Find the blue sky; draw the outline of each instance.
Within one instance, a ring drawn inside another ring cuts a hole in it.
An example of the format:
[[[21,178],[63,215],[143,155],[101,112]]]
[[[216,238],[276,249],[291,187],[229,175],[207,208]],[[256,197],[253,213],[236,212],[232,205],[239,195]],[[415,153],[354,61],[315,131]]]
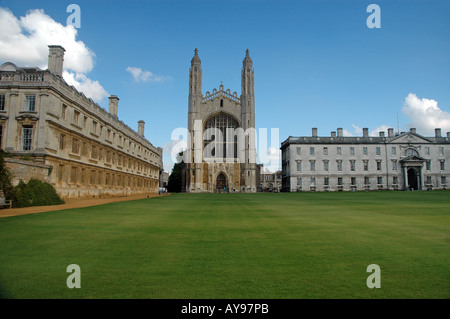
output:
[[[291,136],[310,136],[312,127],[317,127],[320,136],[328,136],[339,127],[343,127],[347,135],[362,135],[361,128],[366,127],[374,134],[388,127],[397,128],[397,115],[400,131],[416,127],[419,134],[432,135],[435,127],[441,127],[444,134],[450,129],[450,1],[426,0],[410,0],[369,1],[357,0],[262,1],[251,0],[173,1],[55,1],[1,1],[0,6],[19,21],[28,15],[32,9],[42,9],[30,28],[24,21],[19,31],[24,38],[33,37],[34,28],[60,24],[62,29],[67,26],[67,6],[72,3],[80,5],[81,24],[73,38],[74,49],[82,41],[85,50],[79,65],[67,70],[77,81],[92,85],[86,90],[99,89],[96,100],[103,107],[108,110],[108,96],[113,94],[119,97],[119,118],[137,131],[137,121],[143,119],[146,123],[145,136],[156,146],[169,146],[173,129],[187,126],[188,72],[194,49],[198,48],[203,70],[203,93],[218,87],[222,80],[225,87],[240,94],[240,72],[247,47],[253,60],[255,72],[256,128],[279,128],[279,143]],[[9,60],[20,66],[47,63],[45,36],[36,37],[32,39],[39,53],[31,60],[30,49],[14,52],[0,49],[0,64]],[[378,4],[381,10],[381,28],[368,29],[366,21],[371,13],[365,12],[370,3]],[[16,44],[4,26],[0,32],[0,45],[19,47],[23,42]],[[172,165],[169,153],[165,153],[166,170],[170,171]],[[137,81],[130,71],[142,70]]]

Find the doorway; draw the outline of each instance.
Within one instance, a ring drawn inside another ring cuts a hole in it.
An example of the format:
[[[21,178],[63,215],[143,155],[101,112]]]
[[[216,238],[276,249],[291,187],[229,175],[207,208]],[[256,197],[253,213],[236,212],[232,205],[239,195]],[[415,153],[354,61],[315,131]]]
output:
[[[224,174],[222,173],[221,173],[217,176],[216,183],[216,188],[219,192],[223,192],[225,187],[227,187],[226,178]]]
[[[415,169],[411,168],[407,170],[408,184],[410,190],[418,190],[418,173]]]

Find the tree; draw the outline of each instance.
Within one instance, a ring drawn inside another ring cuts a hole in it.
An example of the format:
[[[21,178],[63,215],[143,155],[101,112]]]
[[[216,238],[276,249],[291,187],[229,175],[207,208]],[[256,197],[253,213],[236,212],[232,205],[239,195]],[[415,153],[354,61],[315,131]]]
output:
[[[13,188],[11,182],[12,176],[8,169],[7,169],[6,165],[4,161],[4,157],[8,154],[2,150],[0,150],[0,191],[2,192],[6,199],[11,199],[13,195]]]
[[[183,152],[180,152],[177,157],[179,162],[174,164],[174,166],[168,180],[168,185],[167,187],[169,192],[181,192],[182,186],[182,171],[184,166],[184,162],[181,159],[183,155]]]

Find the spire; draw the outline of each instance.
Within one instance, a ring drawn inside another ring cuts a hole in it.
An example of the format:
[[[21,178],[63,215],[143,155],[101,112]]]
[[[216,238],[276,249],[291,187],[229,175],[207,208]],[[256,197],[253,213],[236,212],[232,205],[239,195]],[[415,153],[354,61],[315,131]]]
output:
[[[201,63],[201,61],[198,55],[198,50],[196,47],[194,51],[195,52],[194,56],[191,61],[191,65],[197,64],[200,65]]]
[[[252,66],[252,59],[250,57],[249,53],[249,49],[246,50],[246,55],[243,62],[244,68],[247,65]]]

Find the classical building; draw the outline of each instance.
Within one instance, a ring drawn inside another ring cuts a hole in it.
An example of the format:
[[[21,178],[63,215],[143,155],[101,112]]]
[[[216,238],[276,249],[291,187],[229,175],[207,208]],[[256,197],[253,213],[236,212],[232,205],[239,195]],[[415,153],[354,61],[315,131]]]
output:
[[[18,67],[12,63],[7,62],[0,66],[0,147],[12,156],[7,161],[12,168],[16,180],[21,179],[28,180],[31,176],[49,181],[63,198],[70,198],[116,196],[153,192],[157,192],[159,184],[159,176],[162,169],[162,149],[154,146],[144,137],[144,121],[138,121],[138,133],[118,119],[118,97],[113,95],[109,97],[109,112],[66,83],[62,78],[64,50],[61,46],[49,46],[48,69]]]
[[[202,93],[202,74],[201,61],[198,55],[199,50],[195,49],[195,54],[191,61],[189,77],[188,127],[189,135],[188,148],[184,155],[185,169],[185,184],[183,188],[187,192],[215,192],[233,189],[237,192],[257,192],[257,174],[255,136],[255,110],[254,77],[253,63],[248,50],[244,59],[241,74],[241,92],[240,96],[235,92],[231,93],[230,89],[225,90],[223,84],[210,92]]]
[[[293,192],[298,191],[338,191],[361,190],[408,190],[447,189],[450,176],[450,132],[446,137],[441,135],[441,129],[435,129],[435,137],[425,137],[416,133],[416,129],[412,128],[409,132],[394,134],[394,129],[388,129],[387,137],[383,131],[376,137],[369,136],[368,129],[364,128],[362,137],[344,137],[341,127],[329,137],[318,137],[316,128],[312,128],[312,137],[290,137],[281,143],[282,159],[282,185],[283,191]]]

